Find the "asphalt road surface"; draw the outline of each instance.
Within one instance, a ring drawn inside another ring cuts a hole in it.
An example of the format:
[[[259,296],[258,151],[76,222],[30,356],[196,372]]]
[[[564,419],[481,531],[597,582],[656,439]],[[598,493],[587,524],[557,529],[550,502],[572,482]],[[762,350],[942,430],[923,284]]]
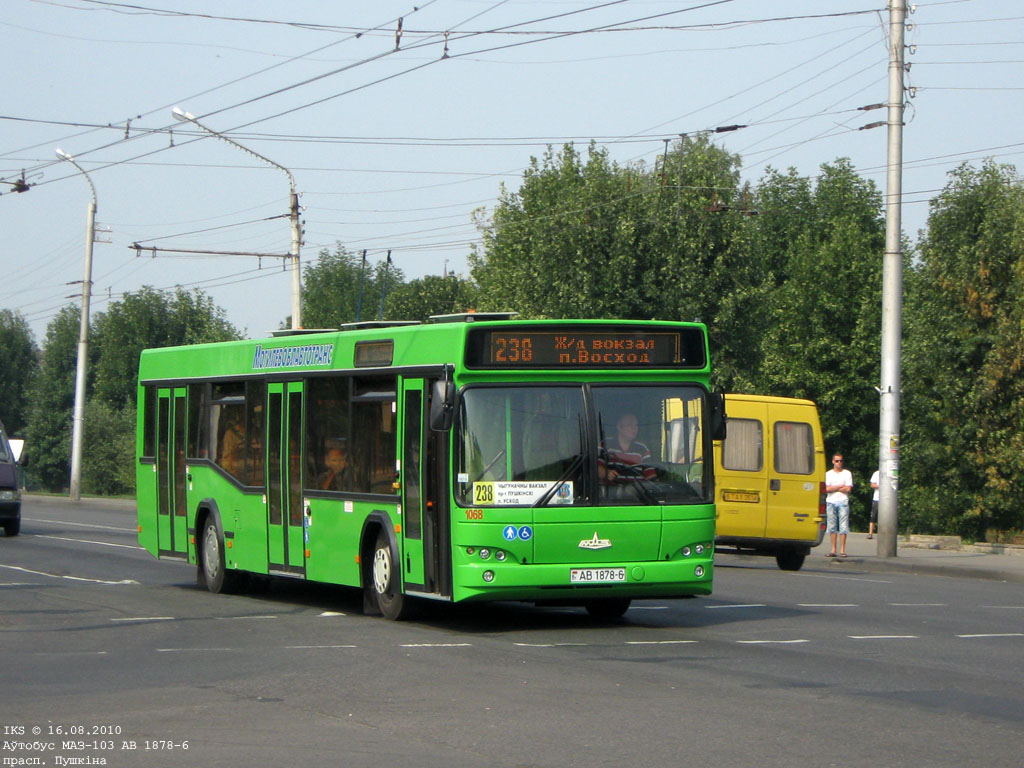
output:
[[[636,601],[620,623],[597,625],[581,610],[512,604],[436,608],[416,621],[396,623],[361,615],[359,594],[340,588],[277,580],[259,594],[213,595],[196,588],[193,567],[154,559],[137,547],[132,505],[29,500],[24,504],[22,536],[0,539],[0,721],[3,765],[104,764],[121,768],[160,766],[491,766],[753,766],[1024,766],[1024,593],[1019,584],[907,574],[872,574],[850,567],[781,572],[771,559],[717,557],[714,596],[680,601]]]

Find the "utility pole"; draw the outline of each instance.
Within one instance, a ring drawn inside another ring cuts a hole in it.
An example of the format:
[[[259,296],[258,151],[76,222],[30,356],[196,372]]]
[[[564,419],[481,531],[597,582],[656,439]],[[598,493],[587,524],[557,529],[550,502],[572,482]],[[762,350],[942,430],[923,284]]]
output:
[[[177,120],[191,123],[208,133],[285,173],[288,177],[290,190],[289,205],[289,216],[291,228],[291,249],[288,257],[292,264],[291,317],[292,330],[302,328],[301,305],[301,279],[300,264],[301,228],[299,216],[300,210],[294,177],[288,169],[221,133],[199,122],[195,116],[175,106],[172,110],[172,116]]]
[[[71,468],[69,493],[70,499],[75,502],[80,501],[83,433],[90,303],[93,247],[95,236],[95,218],[97,207],[97,197],[95,189],[88,174],[79,166],[72,156],[57,148],[56,153],[61,160],[70,162],[86,179],[89,184],[93,200],[88,204],[86,234],[86,244],[81,298],[80,329],[77,354],[72,431]]]
[[[902,302],[901,204],[902,198],[902,143],[904,88],[904,33],[906,13],[906,0],[889,0],[889,62],[886,217],[886,244],[883,262],[879,444],[879,498],[877,555],[884,557],[895,557],[897,553],[899,453],[900,447],[900,409]]]

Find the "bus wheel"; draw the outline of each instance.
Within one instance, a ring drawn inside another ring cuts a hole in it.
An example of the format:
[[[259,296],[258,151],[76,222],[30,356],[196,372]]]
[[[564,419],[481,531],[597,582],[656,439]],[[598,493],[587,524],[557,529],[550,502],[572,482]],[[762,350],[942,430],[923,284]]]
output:
[[[628,598],[608,598],[588,601],[584,604],[586,610],[592,618],[602,621],[614,621],[622,617],[629,608],[632,600]]]
[[[805,560],[806,555],[804,553],[790,550],[778,553],[776,556],[778,567],[783,570],[790,571],[799,571]]]
[[[407,616],[409,599],[400,593],[397,584],[397,575],[390,545],[387,535],[382,530],[378,535],[374,549],[371,567],[371,577],[368,582],[367,589],[372,591],[370,595],[384,617],[390,620],[399,620]]]
[[[235,591],[239,583],[239,574],[226,570],[224,551],[216,521],[210,516],[206,521],[201,541],[201,550],[199,554],[199,566],[202,578],[208,590],[214,593],[229,593]]]

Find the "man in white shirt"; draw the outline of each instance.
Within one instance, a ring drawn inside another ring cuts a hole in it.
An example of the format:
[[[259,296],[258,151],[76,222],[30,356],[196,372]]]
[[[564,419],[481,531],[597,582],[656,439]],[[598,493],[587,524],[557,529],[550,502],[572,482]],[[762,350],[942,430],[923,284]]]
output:
[[[832,469],[826,473],[825,482],[827,522],[827,531],[830,536],[831,550],[825,557],[836,557],[837,533],[839,540],[839,557],[843,558],[847,557],[845,550],[846,542],[849,531],[849,494],[854,486],[851,472],[843,468],[843,455],[837,452],[832,458]]]
[[[872,502],[870,514],[869,529],[867,538],[872,539],[877,524],[878,514],[878,508],[880,495],[879,488],[879,470],[875,469],[870,479],[870,485],[873,490]]]

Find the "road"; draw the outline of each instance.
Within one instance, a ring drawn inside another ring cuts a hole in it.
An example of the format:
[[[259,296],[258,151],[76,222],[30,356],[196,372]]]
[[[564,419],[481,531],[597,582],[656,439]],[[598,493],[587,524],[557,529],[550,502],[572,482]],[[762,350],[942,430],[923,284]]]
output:
[[[130,505],[28,500],[20,537],[0,539],[0,727],[5,730],[2,759],[40,759],[49,766],[84,757],[125,768],[157,766],[615,766],[1015,766],[1024,765],[1024,594],[1018,584],[906,574],[873,574],[846,567],[782,572],[768,559],[717,558],[714,596],[682,601],[638,601],[618,625],[595,625],[582,610],[506,604],[431,611],[417,621],[397,623],[360,615],[360,596],[346,589],[277,581],[261,594],[213,595],[196,588],[193,567],[154,559],[136,546]]]

